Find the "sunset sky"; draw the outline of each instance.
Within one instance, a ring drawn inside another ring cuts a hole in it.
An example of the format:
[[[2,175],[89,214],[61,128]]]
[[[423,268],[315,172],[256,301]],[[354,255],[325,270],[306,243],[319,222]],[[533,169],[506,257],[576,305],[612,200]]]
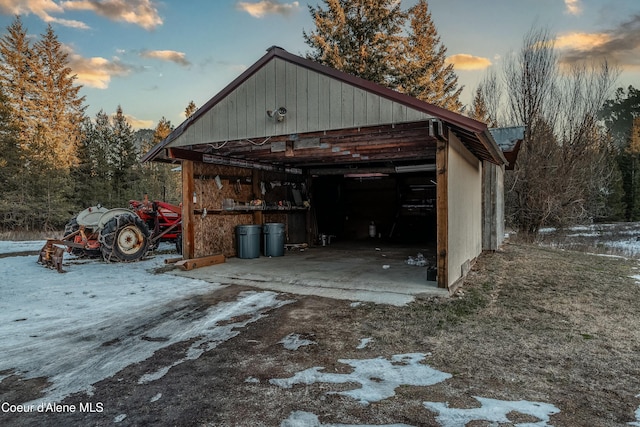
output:
[[[93,117],[100,109],[112,114],[120,104],[135,128],[152,128],[163,115],[176,126],[183,121],[185,108],[191,99],[200,106],[261,57],[270,46],[277,45],[295,54],[304,55],[308,50],[301,33],[315,29],[307,6],[325,5],[319,1],[257,0],[0,0],[0,25],[3,35],[16,14],[20,14],[29,33],[37,38],[50,22],[60,40],[68,50],[72,68],[86,97],[87,113]],[[640,0],[429,0],[428,5],[442,42],[464,88],[462,102],[468,103],[477,84],[492,66],[499,73],[503,58],[521,47],[524,34],[532,28],[546,28],[556,36],[556,46],[564,63],[605,58],[623,71],[616,86],[640,88]],[[402,0],[402,9],[415,5],[415,0]]]

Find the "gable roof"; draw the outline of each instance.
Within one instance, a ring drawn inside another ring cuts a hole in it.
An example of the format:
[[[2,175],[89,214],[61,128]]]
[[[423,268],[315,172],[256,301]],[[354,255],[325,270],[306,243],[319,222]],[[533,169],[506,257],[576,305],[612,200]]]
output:
[[[292,54],[279,47],[274,46],[269,48],[266,54],[212,98],[179,126],[163,140],[142,157],[141,162],[149,161],[162,157],[163,149],[175,146],[192,145],[185,142],[187,135],[194,139],[189,133],[193,134],[200,121],[212,121],[211,115],[237,90],[273,62],[281,61],[326,77],[332,81],[337,81],[364,93],[390,102],[394,105],[399,105],[421,116],[416,120],[438,119],[458,137],[464,145],[479,158],[499,164],[507,163],[505,159],[485,124],[410,96],[395,91],[380,85]],[[213,141],[202,140],[195,143],[208,143]]]

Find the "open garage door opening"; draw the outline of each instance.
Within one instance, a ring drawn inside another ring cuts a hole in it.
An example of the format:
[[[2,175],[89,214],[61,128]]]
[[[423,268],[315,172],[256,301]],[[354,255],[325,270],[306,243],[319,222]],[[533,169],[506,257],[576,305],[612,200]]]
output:
[[[369,242],[399,246],[432,248],[435,252],[437,229],[436,206],[436,180],[434,171],[427,170],[405,173],[348,173],[337,175],[318,175],[313,177],[312,184],[313,204],[315,211],[318,235],[331,237],[331,243],[345,242],[358,243]]]

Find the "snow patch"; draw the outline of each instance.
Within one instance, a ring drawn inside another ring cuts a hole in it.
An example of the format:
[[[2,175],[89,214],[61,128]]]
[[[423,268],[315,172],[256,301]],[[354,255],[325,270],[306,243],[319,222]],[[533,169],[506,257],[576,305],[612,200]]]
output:
[[[0,254],[5,254],[25,252],[32,251],[38,251],[45,245],[46,241],[44,240],[40,240],[36,241],[0,241]]]
[[[177,323],[171,326],[176,330],[181,330],[180,334],[165,342],[163,347],[182,341],[187,341],[199,337],[189,347],[184,357],[175,361],[171,364],[163,367],[154,372],[145,374],[139,379],[138,384],[144,384],[154,381],[164,376],[171,368],[189,360],[194,360],[198,358],[204,353],[215,348],[220,344],[238,335],[241,328],[264,317],[266,311],[277,308],[292,301],[279,301],[275,292],[245,292],[240,294],[238,299],[234,301],[221,303],[207,309],[205,315],[198,320],[190,317],[176,319]],[[167,325],[163,322],[148,331],[145,335],[151,337],[157,336],[162,337],[166,332]],[[241,317],[243,321],[231,323],[227,320]]]
[[[221,304],[198,311],[194,297],[223,289],[222,285],[173,275],[153,274],[156,268],[165,267],[164,260],[176,255],[167,254],[133,263],[108,264],[98,260],[65,260],[65,266],[72,264],[63,275],[37,264],[37,256],[20,256],[0,259],[0,341],[2,345],[0,372],[10,372],[2,376],[16,375],[24,379],[45,377],[51,384],[40,399],[25,404],[58,401],[75,392],[91,393],[93,384],[115,374],[130,365],[146,360],[157,351],[174,343],[198,338],[203,348],[191,348],[178,363],[197,357],[220,342],[238,334],[232,330],[260,318],[266,312],[289,302],[277,300],[277,294],[272,292],[253,292],[240,294],[237,301]],[[175,363],[143,377],[147,380],[157,379],[169,370]],[[231,323],[233,316],[245,316],[246,321]]]
[[[360,344],[355,348],[357,349],[362,349],[366,348],[369,343],[373,341],[373,338],[369,337],[368,338],[364,338],[360,340]]]
[[[423,405],[428,409],[439,414],[436,419],[442,427],[456,427],[463,426],[472,421],[485,421],[497,423],[512,423],[506,416],[511,412],[516,412],[532,416],[541,420],[538,422],[516,423],[515,427],[540,427],[549,426],[549,416],[561,412],[558,408],[551,404],[539,402],[521,401],[507,401],[478,397],[474,397],[482,406],[478,408],[450,408],[447,403],[435,402],[424,402]]]
[[[284,348],[290,350],[294,350],[292,351],[298,350],[302,346],[307,346],[317,344],[317,342],[310,340],[302,338],[299,334],[292,333],[283,338],[279,343],[283,344]]]
[[[321,372],[324,367],[315,367],[296,373],[292,378],[276,379],[271,379],[270,383],[283,388],[290,388],[296,384],[311,384],[319,382],[342,384],[351,383],[359,383],[362,388],[339,392],[330,392],[330,394],[337,394],[353,398],[364,405],[394,396],[396,388],[402,385],[427,386],[433,385],[451,378],[450,374],[439,371],[420,363],[425,358],[425,354],[419,353],[393,355],[390,360],[382,358],[358,360],[354,359],[339,359],[339,363],[348,364],[354,368],[353,372],[348,374],[337,374]]]
[[[301,411],[293,411],[288,418],[281,423],[281,427],[374,427],[372,426],[363,425],[331,424],[324,424],[320,423],[318,416],[312,413]],[[413,427],[405,424],[386,424],[384,425],[374,425],[377,427]]]
[[[119,423],[123,421],[127,418],[127,415],[125,414],[121,414],[114,417],[113,423]]]
[[[162,397],[162,393],[159,393],[157,394],[150,399],[151,404],[152,403],[158,401]]]

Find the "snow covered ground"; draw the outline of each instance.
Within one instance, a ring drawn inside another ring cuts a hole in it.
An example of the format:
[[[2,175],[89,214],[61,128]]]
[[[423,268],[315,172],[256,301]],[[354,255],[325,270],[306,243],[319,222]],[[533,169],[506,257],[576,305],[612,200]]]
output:
[[[59,402],[71,393],[82,392],[91,393],[93,384],[116,374],[128,366],[146,360],[158,350],[178,342],[193,341],[185,356],[138,378],[138,383],[145,384],[159,379],[174,366],[192,359],[241,333],[242,328],[292,301],[278,298],[279,294],[269,291],[248,291],[239,294],[235,300],[222,302],[203,310],[193,310],[193,297],[220,289],[222,285],[166,274],[155,274],[154,270],[164,265],[164,260],[175,255],[158,255],[141,262],[125,264],[109,264],[96,260],[78,260],[66,254],[64,275],[38,265],[36,255],[22,256],[22,252],[39,250],[45,242],[0,242],[0,255],[13,253],[17,255],[0,257],[0,333],[0,381],[14,374],[26,378],[46,377],[51,384],[43,398],[25,404]],[[288,388],[316,382],[352,384],[355,388],[337,393],[356,400],[364,406],[394,396],[396,388],[403,385],[428,386],[448,380],[452,375],[433,369],[423,362],[429,355],[416,353],[396,355],[388,358],[338,360],[354,368],[350,374],[329,373],[319,366],[295,373],[291,378],[272,378],[269,386]],[[477,396],[479,408],[453,408],[442,402],[423,402],[425,411],[430,411],[442,426],[457,426],[475,420],[497,423],[508,422],[507,414],[514,411],[530,415],[538,420],[520,426],[549,426],[550,416],[561,411],[550,402],[503,401]],[[281,426],[323,426],[316,414],[294,410]],[[301,347],[318,344],[306,337],[294,334],[282,338],[283,351],[296,351]],[[365,348],[371,339],[363,337],[358,348]],[[122,413],[112,421],[119,423],[127,417]],[[637,422],[628,425],[640,425],[640,407]],[[247,382],[258,381],[250,377]]]
[[[238,328],[257,320],[269,311],[286,303],[277,299],[274,292],[245,292],[236,301],[219,304],[204,311],[197,311],[189,306],[191,297],[220,289],[220,285],[166,274],[153,274],[154,269],[161,266],[170,255],[160,255],[145,261],[134,263],[109,264],[96,260],[76,260],[69,266],[65,265],[66,273],[62,274],[37,264],[37,255],[0,258],[1,293],[0,308],[0,372],[11,372],[0,377],[0,381],[13,373],[26,378],[47,377],[52,384],[44,398],[28,404],[59,401],[70,394],[81,391],[90,393],[92,384],[109,377],[128,366],[151,357],[155,351],[175,343],[197,338],[185,358],[140,378],[140,382],[153,381],[184,360],[197,358],[204,352],[238,334]],[[12,253],[39,249],[45,242],[1,243],[0,253]],[[230,321],[239,318],[243,321]]]

